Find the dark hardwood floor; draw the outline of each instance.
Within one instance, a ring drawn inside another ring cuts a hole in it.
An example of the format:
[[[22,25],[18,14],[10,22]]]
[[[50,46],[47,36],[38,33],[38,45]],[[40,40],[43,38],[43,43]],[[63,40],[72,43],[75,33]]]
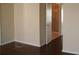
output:
[[[62,37],[61,36],[55,39],[47,45],[45,45],[41,47],[37,47],[24,44],[18,42],[14,42],[4,45],[0,47],[0,55],[63,55],[61,54],[65,55],[65,53],[62,53]]]

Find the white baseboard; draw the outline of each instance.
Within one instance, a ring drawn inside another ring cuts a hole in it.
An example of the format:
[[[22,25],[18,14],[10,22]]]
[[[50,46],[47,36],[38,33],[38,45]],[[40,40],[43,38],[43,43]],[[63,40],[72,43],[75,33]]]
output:
[[[33,46],[40,47],[42,46],[37,44],[26,42],[15,40],[15,42],[18,42],[30,45]]]
[[[9,41],[7,42],[1,43],[0,47],[2,45],[4,45],[15,41]]]
[[[26,42],[15,40],[14,41],[10,41],[2,43],[1,44],[0,46],[13,42],[18,42],[30,45],[34,46],[39,47],[43,46],[45,44],[40,45],[39,43],[39,45],[37,44]]]
[[[79,55],[79,52],[70,51],[66,50],[62,50],[62,52],[65,52],[75,54]]]
[[[45,44],[46,46],[46,43],[42,43],[41,45],[40,43],[40,47],[44,46]]]
[[[48,41],[46,41],[46,44],[49,44],[52,40]]]

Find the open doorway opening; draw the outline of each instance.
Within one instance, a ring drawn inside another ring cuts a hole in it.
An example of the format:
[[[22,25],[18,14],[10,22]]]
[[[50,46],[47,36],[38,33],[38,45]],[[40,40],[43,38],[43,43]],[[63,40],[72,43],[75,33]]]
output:
[[[53,39],[55,39],[61,36],[61,4],[53,3],[52,6],[52,31]]]
[[[46,41],[47,45],[49,43],[54,39],[56,39],[56,38],[61,36],[61,23],[62,25],[61,20],[61,10],[62,12],[61,7],[62,9],[61,4],[55,3],[48,4],[50,3],[46,4]]]
[[[47,50],[46,50],[48,54],[62,54],[62,42],[61,29],[61,23],[62,25],[61,20],[61,10],[62,12],[61,8],[62,8],[61,4],[56,3],[52,3],[50,4],[46,4],[46,38]]]
[[[61,10],[62,12],[61,8],[62,8],[61,4],[55,3],[48,4],[50,3],[46,4],[46,44],[50,43],[51,41],[61,36],[61,23],[62,25],[61,16],[62,15],[61,12],[62,14]]]

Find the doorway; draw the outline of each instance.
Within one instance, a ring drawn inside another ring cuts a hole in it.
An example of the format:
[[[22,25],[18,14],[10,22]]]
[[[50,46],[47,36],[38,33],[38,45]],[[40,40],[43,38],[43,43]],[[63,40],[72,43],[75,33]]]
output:
[[[62,54],[62,42],[61,29],[61,4],[53,3],[49,4],[46,4],[46,43],[47,47],[46,45],[46,50],[48,54],[53,54],[51,55],[58,54],[56,55],[61,54]]]
[[[53,3],[52,6],[52,31],[53,39],[55,39],[61,36],[61,4]]]

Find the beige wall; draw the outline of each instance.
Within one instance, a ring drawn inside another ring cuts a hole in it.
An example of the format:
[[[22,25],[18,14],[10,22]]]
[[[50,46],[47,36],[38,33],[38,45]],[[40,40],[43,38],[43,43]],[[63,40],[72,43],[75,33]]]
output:
[[[40,47],[41,46],[45,44],[46,42],[46,5],[44,4],[35,3],[37,4],[33,3],[29,4],[31,3],[27,4],[15,4],[14,10],[14,14],[15,26],[15,41],[16,41],[28,44]]]
[[[1,3],[0,5],[0,46],[1,44]]]
[[[14,40],[14,13],[13,4],[1,4],[1,25],[2,23],[1,28],[2,29],[1,32],[2,32],[1,35],[1,44],[3,44],[11,42]]]
[[[40,19],[40,45],[42,46],[46,44],[46,4],[42,3],[40,5],[40,13],[39,11],[40,15],[39,17]]]
[[[40,27],[39,20],[39,4],[37,3],[38,4],[33,3],[29,4],[30,3],[26,4],[16,4],[15,3],[14,12],[15,17],[14,15],[15,25],[15,41],[16,41],[28,44],[36,46],[40,46],[40,29],[39,25]]]
[[[64,15],[62,28],[63,32],[63,51],[66,52],[77,54],[79,54],[79,4],[75,3],[76,4],[70,3],[72,4],[63,4],[63,13],[64,11],[63,15],[64,13],[63,17]]]
[[[39,19],[39,11],[41,10],[39,9],[39,3],[36,4],[34,3],[33,4],[24,4],[24,31],[26,32],[24,34],[25,34],[24,38],[27,39],[28,42],[33,44],[34,45],[40,46],[40,27],[39,26],[40,25],[40,22],[39,21],[41,20]],[[27,30],[27,31],[26,30]],[[27,36],[26,36],[27,35]],[[26,38],[27,37],[27,38]]]
[[[16,41],[27,44],[37,46],[39,47],[45,44],[46,42],[46,5],[45,4],[33,3],[29,4],[31,3],[26,4],[20,3],[18,4],[1,4],[1,13],[2,23],[1,21],[2,25],[2,41],[1,39],[2,44],[8,43],[9,42]]]
[[[52,4],[46,4],[46,42],[47,44],[52,41]]]
[[[24,4],[14,4],[14,19],[15,31],[15,41],[18,40],[24,39]]]
[[[0,46],[1,44],[1,23],[0,25]]]

